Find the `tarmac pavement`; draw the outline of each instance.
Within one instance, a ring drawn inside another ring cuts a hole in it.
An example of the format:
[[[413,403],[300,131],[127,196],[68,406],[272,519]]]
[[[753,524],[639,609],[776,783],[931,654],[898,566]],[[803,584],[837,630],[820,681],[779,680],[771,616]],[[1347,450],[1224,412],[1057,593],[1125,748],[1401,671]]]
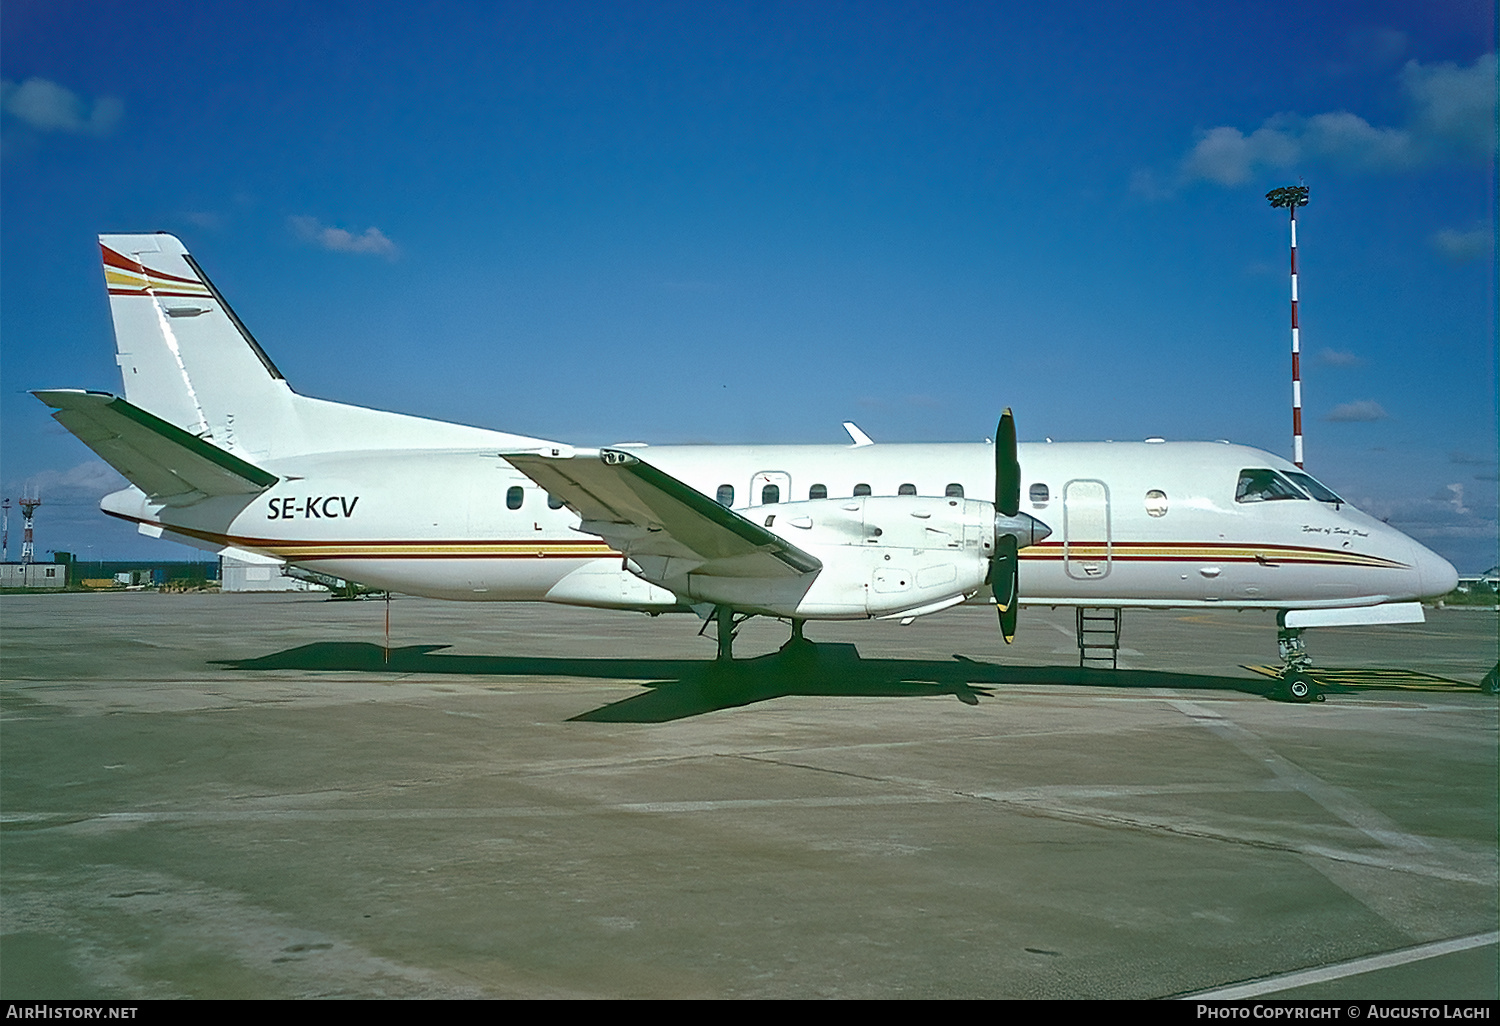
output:
[[[913,623],[809,624],[814,650],[777,655],[788,628],[759,619],[743,626],[733,667],[717,665],[693,618],[395,598],[387,647],[383,601],[333,602],[308,594],[137,594],[0,596],[0,998],[509,997],[1152,998],[1206,993],[1308,997],[1496,998],[1497,701],[1474,686],[1496,661],[1496,613],[1469,609],[1431,610],[1426,624],[1308,631],[1317,664],[1347,670],[1319,704],[1272,701],[1273,681],[1244,667],[1276,662],[1273,616],[1227,610],[1126,613],[1120,671],[1078,670],[1071,610],[1023,609],[1016,646],[1002,644],[992,609],[954,609]]]

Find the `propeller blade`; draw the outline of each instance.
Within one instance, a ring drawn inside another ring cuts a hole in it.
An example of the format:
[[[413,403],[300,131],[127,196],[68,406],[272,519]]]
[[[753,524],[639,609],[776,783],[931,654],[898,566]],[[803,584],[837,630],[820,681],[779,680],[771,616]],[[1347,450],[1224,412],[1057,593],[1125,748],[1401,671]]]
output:
[[[1017,455],[1016,429],[1011,409],[1007,407],[1003,412],[997,428],[994,448],[996,465],[995,492],[995,506],[1004,516],[1015,516],[1019,512],[1021,476]]]
[[[996,600],[1002,634],[1007,645],[1012,643],[1016,632],[1019,602],[1018,571],[1018,543],[1014,536],[1002,535],[997,540],[997,552],[991,563],[991,584]]]

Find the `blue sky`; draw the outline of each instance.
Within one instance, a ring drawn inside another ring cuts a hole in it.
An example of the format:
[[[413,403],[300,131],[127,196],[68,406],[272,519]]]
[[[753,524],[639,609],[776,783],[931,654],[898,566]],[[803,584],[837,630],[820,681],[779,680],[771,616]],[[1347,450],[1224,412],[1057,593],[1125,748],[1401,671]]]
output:
[[[1475,572],[1496,562],[1495,11],[1490,2],[1242,4],[800,3],[153,4],[149,15],[118,5],[7,0],[0,40],[0,492],[42,488],[37,546],[111,558],[151,558],[165,551],[95,510],[119,479],[52,421],[27,388],[119,388],[95,234],[163,230],[179,234],[300,393],[576,442],[842,442],[844,418],[883,441],[982,439],[1010,404],[1024,439],[1227,438],[1290,456],[1287,216],[1265,203],[1268,189],[1305,180],[1312,196],[1298,218],[1307,467],[1349,498]]]

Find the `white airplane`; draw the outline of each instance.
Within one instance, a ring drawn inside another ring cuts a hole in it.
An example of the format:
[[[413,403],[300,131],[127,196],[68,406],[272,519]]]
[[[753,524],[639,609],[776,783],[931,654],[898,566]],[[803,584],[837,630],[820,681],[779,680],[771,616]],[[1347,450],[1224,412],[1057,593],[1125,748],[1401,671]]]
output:
[[[876,444],[849,423],[850,445],[576,447],[555,442],[298,396],[179,240],[166,234],[100,236],[125,397],[83,390],[37,391],[55,418],[132,483],[101,501],[104,513],[138,524],[140,531],[225,553],[273,558],[380,589],[447,599],[550,602],[653,613],[690,609],[717,623],[718,655],[729,659],[736,623],[754,614],[790,620],[796,642],[807,619],[911,619],[963,603],[996,603],[1007,642],[1014,632],[1021,578],[1027,604],[1078,607],[1081,649],[1087,609],[1218,607],[1275,609],[1291,697],[1307,698],[1302,628],[1422,621],[1420,599],[1443,595],[1456,586],[1456,570],[1441,557],[1350,504],[1292,464],[1264,451],[1222,443],[1053,443],[1017,445],[1008,409],[993,444]]]

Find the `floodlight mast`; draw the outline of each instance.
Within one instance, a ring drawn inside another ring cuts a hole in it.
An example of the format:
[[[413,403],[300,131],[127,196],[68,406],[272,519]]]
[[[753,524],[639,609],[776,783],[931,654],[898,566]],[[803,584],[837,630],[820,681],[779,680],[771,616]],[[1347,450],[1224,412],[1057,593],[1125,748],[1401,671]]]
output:
[[[1301,412],[1300,345],[1298,317],[1298,282],[1296,228],[1296,208],[1308,203],[1309,188],[1303,185],[1278,188],[1267,193],[1266,197],[1273,208],[1285,207],[1289,210],[1291,242],[1290,255],[1291,285],[1291,328],[1293,407],[1293,461],[1299,469],[1304,466]]]

